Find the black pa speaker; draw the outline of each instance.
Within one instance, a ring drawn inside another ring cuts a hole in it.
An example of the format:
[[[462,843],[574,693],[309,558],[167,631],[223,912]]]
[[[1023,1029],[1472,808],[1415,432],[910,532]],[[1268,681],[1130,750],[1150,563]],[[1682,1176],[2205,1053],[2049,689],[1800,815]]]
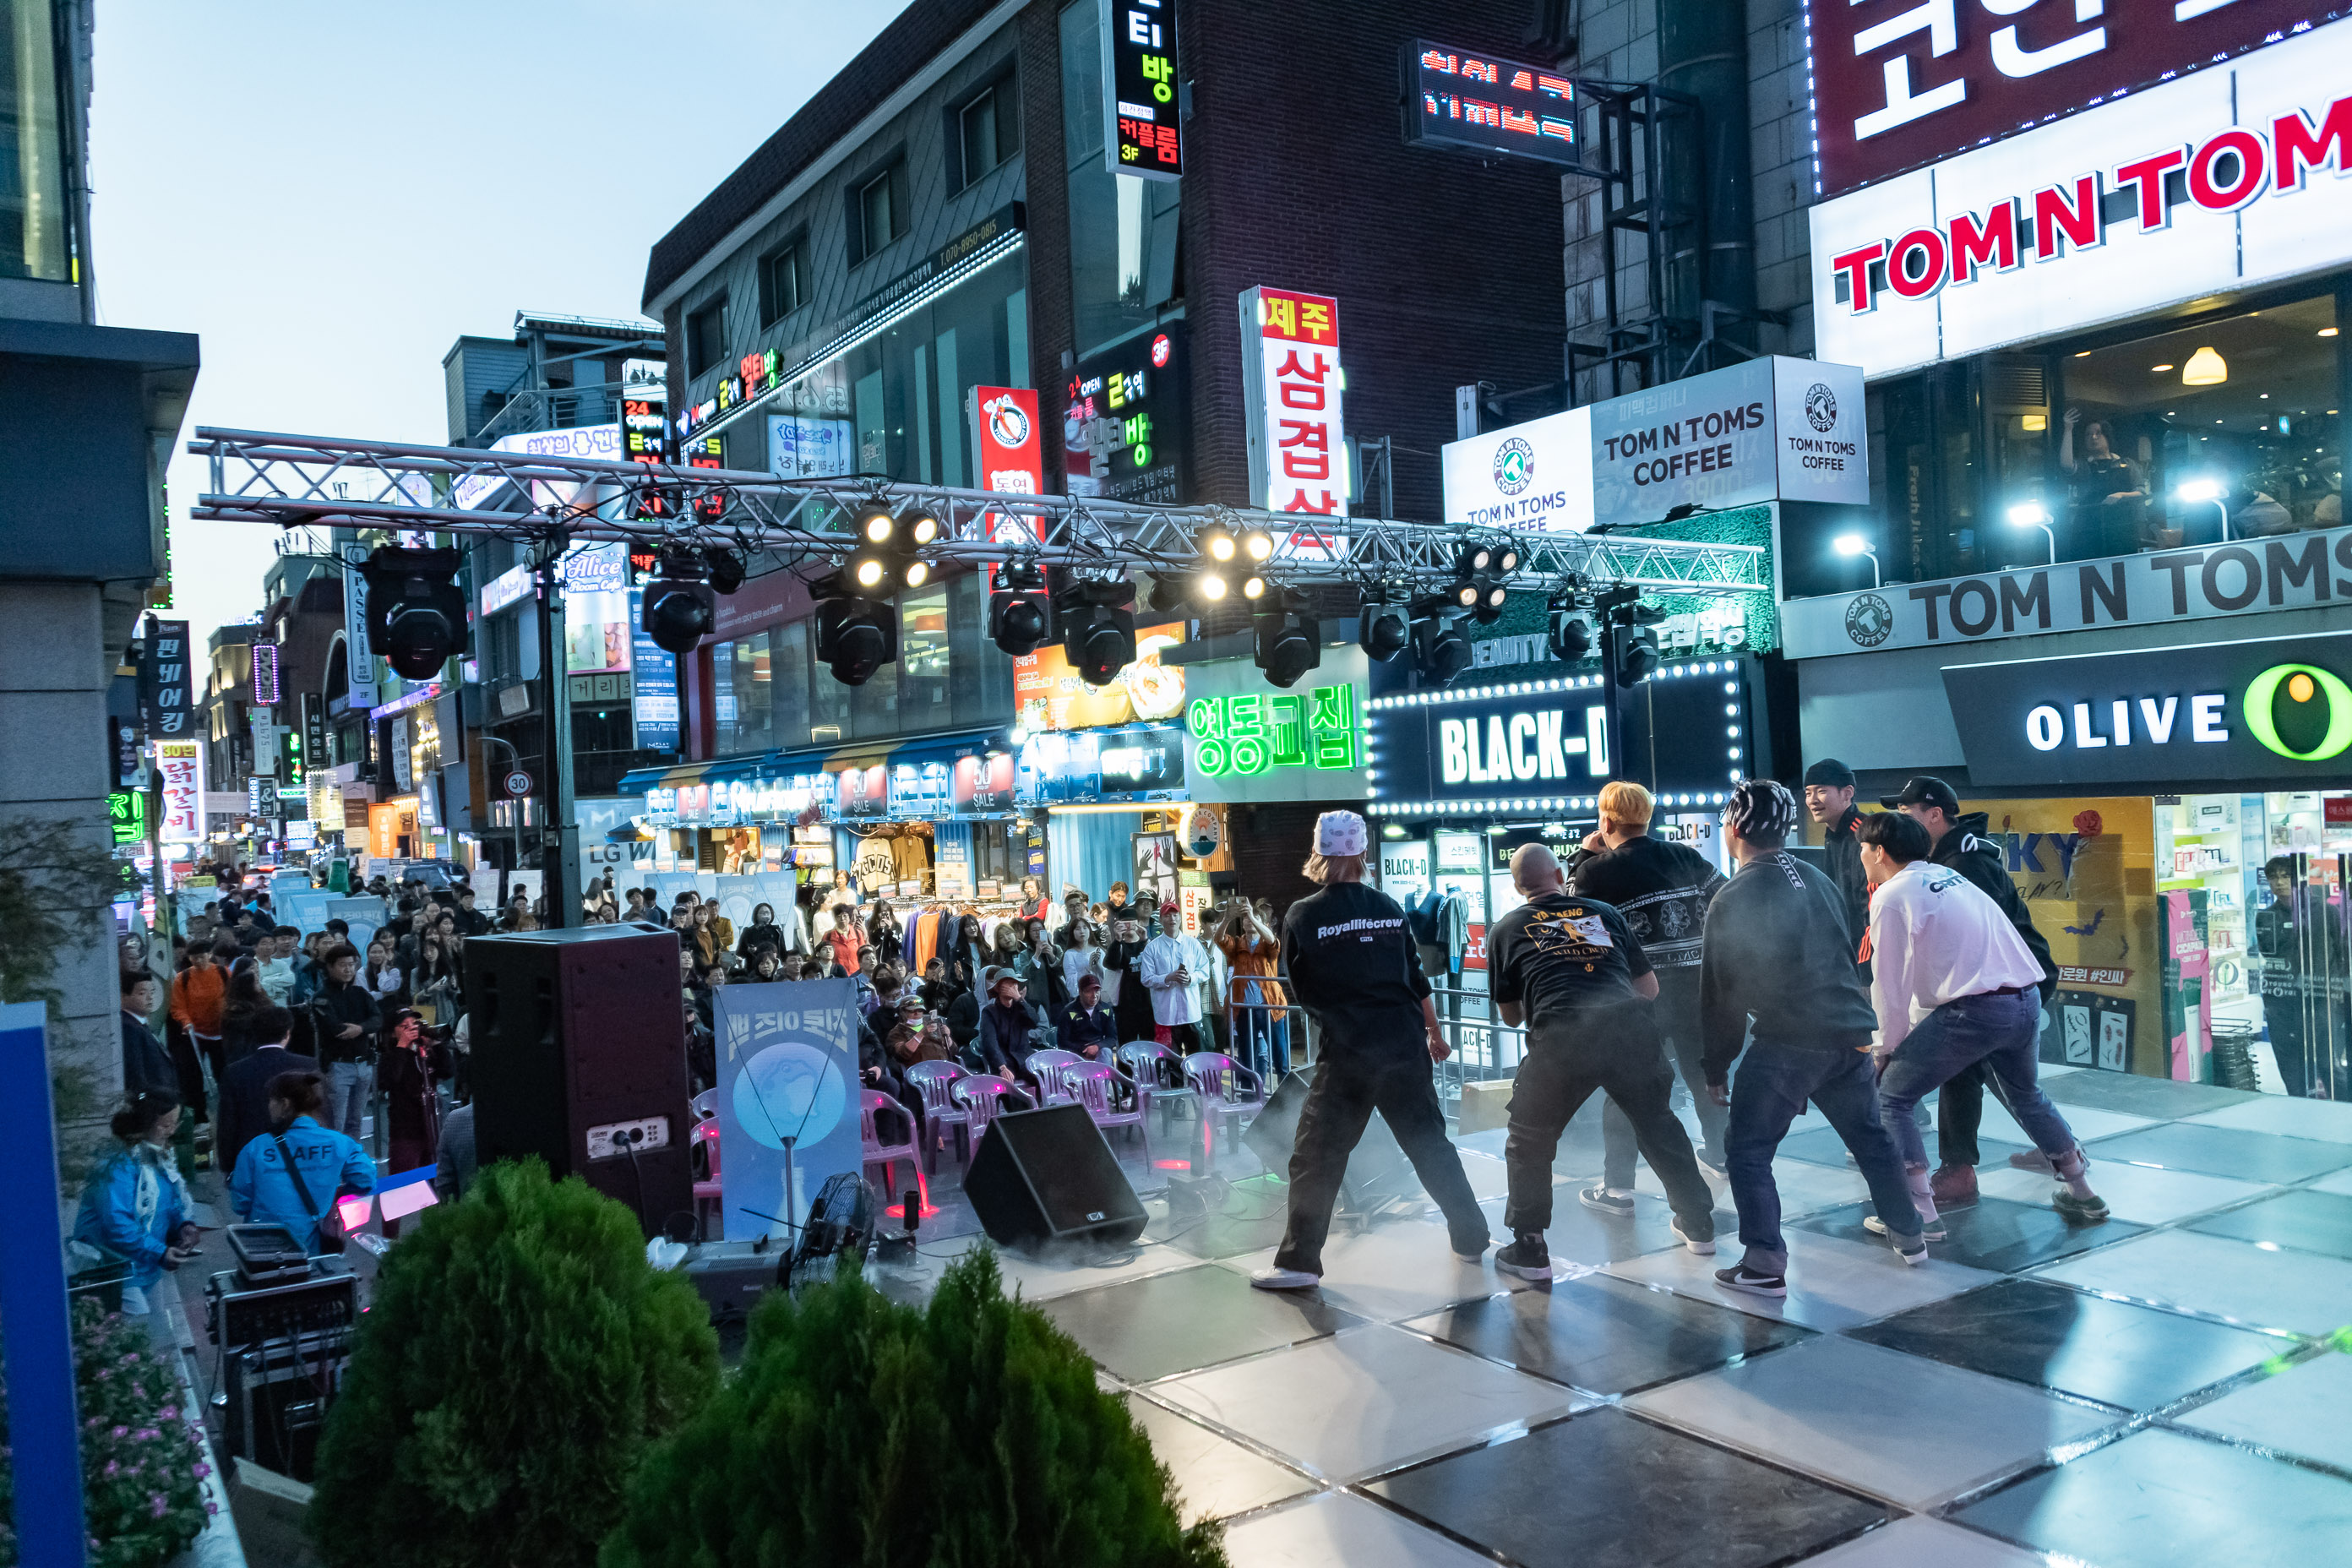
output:
[[[1339,1200],[1342,1208],[1361,1214],[1388,1203],[1412,1200],[1423,1192],[1418,1177],[1383,1118],[1375,1110],[1348,1161]],[[1287,1177],[1298,1121],[1317,1066],[1294,1068],[1243,1134],[1243,1142],[1268,1170]]]
[[[1057,1241],[1123,1245],[1140,1236],[1148,1217],[1132,1185],[1083,1105],[1065,1104],[1002,1115],[993,1121],[973,1156],[962,1185],[990,1239],[1003,1246],[1034,1246]]]

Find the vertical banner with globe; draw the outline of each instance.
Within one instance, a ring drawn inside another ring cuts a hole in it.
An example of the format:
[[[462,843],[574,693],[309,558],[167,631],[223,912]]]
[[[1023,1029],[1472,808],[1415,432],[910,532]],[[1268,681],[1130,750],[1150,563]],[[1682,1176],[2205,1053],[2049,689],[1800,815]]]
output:
[[[799,1225],[818,1188],[833,1174],[861,1170],[863,1144],[859,1121],[856,986],[845,979],[723,986],[713,994],[725,1239],[742,1240],[787,1234],[770,1215]],[[791,1142],[793,1209],[786,1209],[786,1142]]]

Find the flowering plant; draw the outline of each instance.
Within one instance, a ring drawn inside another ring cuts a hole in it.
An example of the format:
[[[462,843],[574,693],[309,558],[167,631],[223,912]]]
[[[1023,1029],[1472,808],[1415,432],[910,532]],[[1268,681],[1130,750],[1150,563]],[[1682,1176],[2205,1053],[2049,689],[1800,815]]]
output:
[[[168,1352],[154,1349],[142,1324],[84,1298],[75,1302],[72,1323],[85,1509],[90,1568],[152,1568],[184,1552],[203,1530],[208,1509],[201,1483],[209,1471],[192,1425],[197,1413],[182,1408],[183,1394]],[[13,1519],[13,1456],[0,1441],[0,1566],[18,1562]],[[0,1405],[0,1436],[5,1436],[5,1405]]]

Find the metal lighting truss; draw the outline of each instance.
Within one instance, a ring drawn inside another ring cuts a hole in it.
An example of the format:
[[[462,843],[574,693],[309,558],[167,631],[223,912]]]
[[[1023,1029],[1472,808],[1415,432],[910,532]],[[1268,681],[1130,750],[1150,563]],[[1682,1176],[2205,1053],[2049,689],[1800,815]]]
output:
[[[1513,533],[1493,529],[1260,511],[1211,505],[1163,507],[1077,496],[1021,495],[853,478],[789,479],[767,473],[199,427],[188,450],[210,460],[209,485],[190,508],[195,519],[274,524],[288,531],[320,526],[464,533],[539,542],[625,541],[639,553],[675,544],[804,560],[848,553],[852,509],[873,501],[929,509],[941,528],[927,556],[967,563],[1031,560],[1106,578],[1141,569],[1181,574],[1202,566],[1197,532],[1211,524],[1266,531],[1276,542],[1264,574],[1285,584],[1342,584],[1425,592],[1454,580],[1463,542],[1510,542],[1522,557],[1510,580],[1527,588],[1546,587],[1566,576],[1681,593],[1771,592],[1769,567],[1761,546],[1558,532]],[[528,512],[458,507],[447,499],[466,481],[488,503],[506,484],[533,503]],[[665,516],[635,520],[644,501],[658,493]]]

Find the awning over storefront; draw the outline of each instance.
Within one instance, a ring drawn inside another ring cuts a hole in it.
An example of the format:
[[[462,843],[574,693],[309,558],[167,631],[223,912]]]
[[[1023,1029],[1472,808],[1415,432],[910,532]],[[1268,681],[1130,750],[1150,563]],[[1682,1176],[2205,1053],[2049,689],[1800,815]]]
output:
[[[894,743],[871,742],[752,755],[631,772],[618,783],[620,795],[645,796],[646,817],[657,826],[728,826],[791,819],[815,803],[827,821],[933,820],[1012,812],[1013,761],[999,731],[982,731]],[[1002,791],[988,788],[1001,772]]]

